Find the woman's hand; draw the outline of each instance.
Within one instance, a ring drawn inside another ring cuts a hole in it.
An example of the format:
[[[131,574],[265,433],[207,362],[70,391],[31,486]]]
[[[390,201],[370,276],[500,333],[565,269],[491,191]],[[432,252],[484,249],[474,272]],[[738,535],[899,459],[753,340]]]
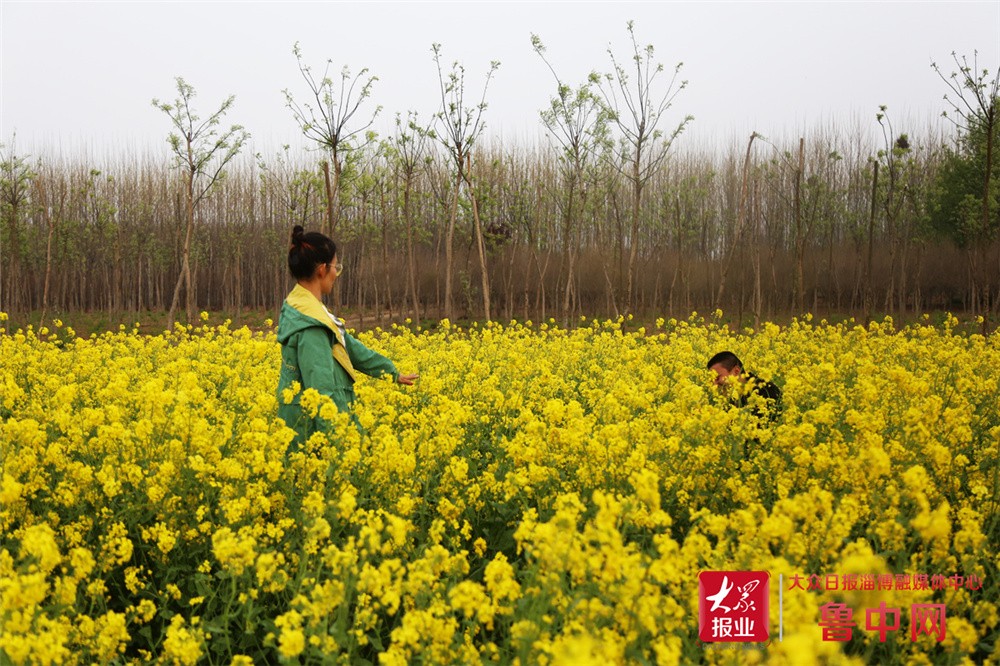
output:
[[[419,378],[419,374],[408,374],[406,375],[400,374],[397,379],[397,383],[405,385],[413,385],[415,379]]]

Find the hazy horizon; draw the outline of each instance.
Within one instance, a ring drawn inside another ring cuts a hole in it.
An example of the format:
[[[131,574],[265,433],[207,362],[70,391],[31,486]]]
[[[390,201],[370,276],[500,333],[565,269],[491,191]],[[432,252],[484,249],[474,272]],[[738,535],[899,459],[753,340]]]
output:
[[[252,149],[267,153],[288,142],[295,149],[307,147],[281,94],[286,87],[300,100],[307,92],[291,49],[298,41],[305,61],[319,75],[329,58],[334,76],[346,65],[354,72],[366,67],[379,78],[363,110],[384,107],[373,128],[385,136],[396,113],[415,109],[426,120],[438,110],[440,95],[431,44],[440,42],[445,73],[455,59],[465,67],[467,98],[478,99],[490,60],[502,62],[488,90],[485,140],[531,146],[543,139],[538,113],[556,90],[550,71],[531,49],[530,35],[537,32],[547,47],[547,56],[566,83],[576,86],[589,72],[610,70],[609,47],[620,60],[630,57],[626,21],[633,19],[638,45],[653,45],[664,85],[678,62],[684,62],[679,78],[689,81],[660,127],[668,132],[688,113],[695,118],[676,145],[679,150],[744,143],[752,130],[777,140],[829,127],[876,131],[875,114],[884,103],[896,128],[916,134],[941,126],[946,86],[929,66],[934,59],[946,73],[955,69],[950,52],[971,57],[979,50],[979,65],[995,73],[1000,57],[1000,2],[777,2],[513,3],[33,2],[1,0],[0,11],[0,141],[7,145],[15,135],[19,151],[48,153],[120,151],[165,155],[169,118],[150,104],[153,97],[170,102],[176,97],[175,77],[181,76],[197,90],[196,109],[206,117],[231,93],[237,100],[222,123],[243,125],[252,135]]]

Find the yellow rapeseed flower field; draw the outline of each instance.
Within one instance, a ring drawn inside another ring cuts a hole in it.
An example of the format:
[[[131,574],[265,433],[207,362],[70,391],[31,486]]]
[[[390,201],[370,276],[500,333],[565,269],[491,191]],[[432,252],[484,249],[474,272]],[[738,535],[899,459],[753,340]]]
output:
[[[422,377],[414,388],[363,377],[357,387],[357,428],[319,395],[303,395],[302,404],[332,418],[332,430],[314,435],[303,451],[285,456],[293,432],[276,418],[279,353],[273,330],[181,325],[158,336],[123,330],[82,339],[57,322],[52,330],[0,331],[0,664],[487,663],[514,664],[835,663],[979,663],[997,659],[1000,548],[1000,335],[958,334],[955,319],[896,329],[890,319],[864,326],[797,320],[789,325],[733,332],[715,315],[637,328],[628,320],[586,322],[574,330],[527,322],[457,328],[445,320],[432,332],[404,326],[362,334],[361,340]],[[699,641],[699,572],[768,571],[770,643],[737,650]],[[783,411],[773,424],[731,404],[715,391],[704,362],[720,349],[731,349],[784,391]],[[922,604],[944,605],[940,634],[911,628],[910,608]],[[900,609],[901,625],[882,636],[865,612],[882,604]],[[831,640],[822,621],[833,608],[847,609],[850,640]]]

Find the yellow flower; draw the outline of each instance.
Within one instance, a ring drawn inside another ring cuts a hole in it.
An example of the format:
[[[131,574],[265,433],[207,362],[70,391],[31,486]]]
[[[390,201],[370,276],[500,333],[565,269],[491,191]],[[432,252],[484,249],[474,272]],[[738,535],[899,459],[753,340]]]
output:
[[[21,540],[22,553],[35,559],[42,571],[49,572],[63,560],[55,539],[55,531],[47,524],[40,524],[29,527],[25,530]]]
[[[194,666],[202,656],[205,633],[197,627],[187,625],[185,619],[179,615],[175,615],[172,619],[163,644],[163,656],[169,663],[181,666]]]
[[[12,505],[20,498],[23,487],[15,478],[4,472],[0,481],[0,505]]]
[[[149,599],[142,599],[136,607],[136,610],[138,621],[142,623],[148,623],[156,615],[157,609],[155,603]]]
[[[256,543],[253,537],[244,533],[237,534],[227,527],[222,527],[215,532],[212,537],[213,554],[223,567],[236,575],[241,575],[246,567],[253,565],[256,555]]]
[[[275,625],[281,629],[279,640],[279,652],[282,657],[288,659],[296,657],[302,653],[306,646],[305,634],[302,629],[302,617],[297,611],[290,611],[275,618]]]
[[[285,404],[291,404],[299,393],[301,389],[301,385],[297,381],[293,381],[290,385],[283,390],[282,395],[282,399]]]
[[[127,643],[130,637],[126,627],[126,620],[124,615],[113,611],[109,611],[96,622],[98,634],[95,640],[98,661],[105,663],[113,659],[120,654],[124,654]]]
[[[258,556],[256,564],[256,576],[259,586],[266,592],[279,592],[284,589],[288,581],[288,576],[283,567],[286,561],[285,556],[281,553],[264,552]]]
[[[238,665],[270,649],[286,660],[351,660],[378,650],[380,664],[435,663],[679,662],[701,655],[709,661],[727,661],[696,643],[698,573],[705,570],[770,570],[772,611],[777,606],[779,572],[831,578],[946,573],[966,577],[966,587],[941,591],[893,589],[784,590],[784,641],[740,658],[804,663],[846,661],[839,644],[822,640],[819,607],[841,599],[858,613],[883,601],[895,608],[947,597],[947,640],[943,647],[930,636],[898,643],[897,660],[929,664],[943,648],[958,661],[976,659],[997,641],[996,582],[990,577],[1000,559],[990,548],[991,460],[1000,438],[1000,408],[993,394],[1000,377],[1000,352],[993,337],[963,333],[957,319],[898,328],[894,321],[832,324],[804,315],[786,326],[729,327],[717,313],[670,319],[649,315],[655,326],[585,316],[582,325],[561,329],[554,320],[374,330],[357,334],[362,343],[423,375],[417,388],[361,379],[354,387],[361,433],[320,394],[273,393],[281,359],[274,331],[183,325],[152,337],[121,329],[79,340],[65,326],[57,346],[30,330],[0,333],[0,529],[0,659],[21,663],[117,662],[164,663],[204,662],[221,612],[230,626],[274,627],[274,632],[233,632],[224,648]],[[780,418],[763,423],[713,390],[703,364],[712,353],[735,348],[757,375],[783,388]],[[285,456],[293,431],[275,416],[280,403],[301,399],[306,412],[336,417],[303,453]],[[204,624],[177,611],[205,615]]]

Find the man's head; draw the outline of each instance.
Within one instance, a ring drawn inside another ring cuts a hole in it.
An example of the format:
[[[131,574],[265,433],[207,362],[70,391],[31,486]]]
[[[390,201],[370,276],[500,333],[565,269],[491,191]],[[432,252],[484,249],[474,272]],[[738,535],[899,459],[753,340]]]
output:
[[[723,388],[742,373],[742,363],[738,357],[733,353],[729,351],[723,351],[714,355],[708,362],[706,367],[716,373],[714,381],[716,387]]]

